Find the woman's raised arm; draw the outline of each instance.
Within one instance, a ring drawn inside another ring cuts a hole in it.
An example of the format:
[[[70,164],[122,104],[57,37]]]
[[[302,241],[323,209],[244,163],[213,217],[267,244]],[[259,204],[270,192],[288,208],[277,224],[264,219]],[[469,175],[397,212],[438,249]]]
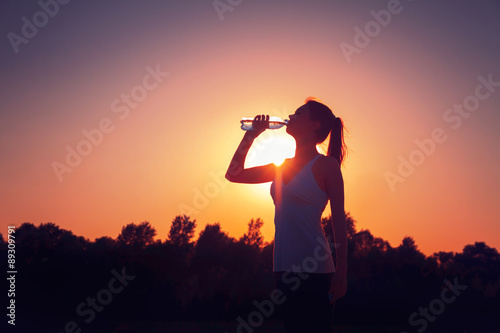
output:
[[[268,128],[269,122],[269,116],[259,115],[254,118],[252,126],[254,130],[246,131],[244,136],[235,153],[231,161],[225,176],[227,180],[237,183],[263,183],[272,181],[274,178],[276,168],[275,164],[271,164],[244,169],[244,166],[246,157],[251,146],[256,137]]]

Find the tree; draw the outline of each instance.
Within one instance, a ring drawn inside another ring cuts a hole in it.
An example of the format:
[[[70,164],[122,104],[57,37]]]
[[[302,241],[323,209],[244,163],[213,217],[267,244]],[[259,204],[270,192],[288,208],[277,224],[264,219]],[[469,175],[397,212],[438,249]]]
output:
[[[356,234],[356,222],[351,215],[349,211],[345,214],[346,220],[346,225],[348,240],[352,239],[354,234]],[[322,227],[326,236],[329,237],[327,236],[333,237],[333,232],[332,225],[331,216],[327,216],[329,217],[323,217],[321,221]]]
[[[168,237],[168,240],[174,245],[179,246],[184,246],[189,244],[194,235],[196,226],[196,220],[191,221],[189,216],[185,215],[180,216],[176,216],[172,222]]]
[[[423,257],[423,255],[419,250],[414,239],[410,236],[405,236],[407,237],[404,237],[401,243],[397,249],[400,255],[407,256],[414,256]]]
[[[361,230],[355,234],[352,238],[355,244],[353,256],[357,258],[366,257],[371,251],[374,245],[374,241],[375,237],[371,233],[369,230]]]
[[[197,266],[201,270],[208,270],[209,267],[223,267],[227,259],[229,244],[234,242],[233,238],[229,237],[227,233],[222,231],[219,222],[212,224],[207,224],[204,229],[200,234],[195,246],[195,253],[193,259],[193,266]]]
[[[492,248],[485,244],[485,242],[476,242],[472,245],[466,245],[463,250],[463,256],[471,260],[473,259],[478,261],[482,263],[493,261],[499,261],[500,257],[498,251],[494,248]]]
[[[403,238],[403,239],[400,245],[396,249],[396,251],[399,256],[400,260],[404,261],[408,263],[417,264],[417,265],[421,263],[425,260],[425,254],[421,253],[416,244],[415,240],[411,236],[407,236]]]
[[[240,241],[247,245],[252,246],[259,247],[259,248],[263,246],[263,237],[261,232],[261,228],[263,225],[263,220],[259,218],[255,219],[257,220],[251,219],[248,225],[248,230],[240,239]]]
[[[249,267],[248,258],[244,255],[250,252],[257,252],[252,248],[245,245],[228,236],[226,232],[222,231],[219,223],[207,224],[197,240],[194,250],[194,254],[191,263],[191,268],[194,274],[192,287],[195,291],[193,303],[199,303],[202,307],[203,318],[215,318],[222,315],[227,311],[226,307],[234,295],[240,295],[247,288],[248,284],[242,283],[242,276],[246,278],[251,275],[248,271],[244,270],[241,266]],[[256,271],[252,269],[252,273]]]
[[[132,246],[138,248],[143,248],[154,243],[154,238],[157,233],[155,229],[151,226],[149,222],[145,221],[138,225],[131,223],[124,227],[122,227],[122,230],[117,239],[117,242],[122,245]]]
[[[112,238],[107,236],[103,236],[103,237],[96,238],[93,244],[92,243],[92,248],[98,251],[98,253],[107,253],[107,252],[112,250],[116,243],[116,241]]]
[[[496,284],[500,285],[500,256],[497,250],[488,246],[483,242],[475,242],[473,245],[471,244],[465,246],[462,253],[458,253],[455,257],[455,262],[458,266],[463,268],[462,272],[471,279],[475,277],[477,279],[481,281],[482,288],[485,288],[489,284]]]
[[[18,242],[26,244],[23,248],[23,251],[26,251],[24,255],[29,258],[36,254],[47,256],[49,252],[51,253],[57,250],[62,250],[62,252],[78,250],[86,248],[89,242],[84,238],[80,236],[75,236],[71,231],[63,229],[53,223],[42,223],[37,227],[30,223],[23,223],[16,231]]]
[[[455,254],[456,253],[452,252],[438,251],[440,252],[433,253],[432,256],[440,266],[444,266],[450,263],[453,263]]]

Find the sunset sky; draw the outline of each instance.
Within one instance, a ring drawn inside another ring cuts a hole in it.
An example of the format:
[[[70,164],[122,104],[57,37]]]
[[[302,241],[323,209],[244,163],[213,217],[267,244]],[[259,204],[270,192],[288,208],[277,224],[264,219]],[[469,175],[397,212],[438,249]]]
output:
[[[73,1],[55,6],[54,0],[43,0],[49,16],[36,1],[7,1],[0,3],[2,42],[0,50],[0,170],[1,188],[0,233],[5,234],[8,225],[51,222],[92,240],[102,236],[117,237],[123,225],[148,221],[158,230],[157,238],[166,239],[173,217],[185,213],[198,221],[197,233],[208,223],[220,222],[222,229],[237,239],[243,235],[251,218],[262,217],[265,240],[274,239],[274,208],[267,184],[257,185],[232,184],[223,179],[227,166],[244,133],[239,126],[240,117],[266,114],[287,117],[310,96],[318,97],[343,119],[349,131],[346,141],[351,150],[343,169],[347,209],[357,222],[358,230],[367,229],[398,247],[404,236],[412,236],[421,250],[428,255],[438,251],[461,251],[465,245],[481,241],[500,250],[500,172],[500,33],[500,1],[408,1],[261,1]],[[266,132],[249,154],[249,166],[275,162],[294,155],[294,140],[283,129]]]

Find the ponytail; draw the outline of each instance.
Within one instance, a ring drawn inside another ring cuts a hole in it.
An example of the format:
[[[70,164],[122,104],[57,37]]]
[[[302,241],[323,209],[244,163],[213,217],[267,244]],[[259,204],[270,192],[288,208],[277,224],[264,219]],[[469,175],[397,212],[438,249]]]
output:
[[[345,144],[344,137],[344,125],[342,119],[336,116],[333,121],[332,128],[330,134],[330,138],[327,152],[327,156],[331,156],[337,159],[341,166],[347,154],[347,148]]]
[[[317,144],[321,143],[326,140],[330,133],[330,138],[326,155],[331,156],[337,159],[341,166],[347,154],[347,147],[344,141],[344,130],[345,128],[342,119],[335,116],[331,110],[318,99],[314,97],[308,97],[305,102],[309,109],[309,115],[310,119],[320,122],[321,126],[317,129],[316,134]]]

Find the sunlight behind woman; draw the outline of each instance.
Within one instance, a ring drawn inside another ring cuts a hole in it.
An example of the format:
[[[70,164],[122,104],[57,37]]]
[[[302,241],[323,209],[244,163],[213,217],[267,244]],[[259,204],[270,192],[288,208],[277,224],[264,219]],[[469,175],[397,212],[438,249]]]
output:
[[[295,141],[292,136],[286,133],[285,129],[281,129],[277,130],[268,130],[256,139],[249,151],[245,164],[246,167],[253,167],[273,163],[277,166],[279,166],[283,163],[285,159],[294,157],[295,151]],[[253,184],[249,191],[266,197],[269,196],[270,183],[262,183],[260,184]],[[316,147],[321,154],[326,154],[329,135],[326,141]]]
[[[291,136],[287,134],[284,128],[283,129],[273,130],[268,130],[256,139],[249,151],[245,163],[245,167],[253,167],[273,163],[278,166],[282,164],[286,158],[292,158],[295,153],[295,140]],[[262,183],[260,184],[254,184],[250,189],[250,191],[260,196],[269,197],[270,183]]]
[[[295,142],[293,138],[286,133],[284,129],[280,129],[278,130],[268,130],[258,137],[250,149],[245,163],[246,167],[251,167],[273,163],[278,166],[282,164],[285,159],[293,157],[295,152]]]

